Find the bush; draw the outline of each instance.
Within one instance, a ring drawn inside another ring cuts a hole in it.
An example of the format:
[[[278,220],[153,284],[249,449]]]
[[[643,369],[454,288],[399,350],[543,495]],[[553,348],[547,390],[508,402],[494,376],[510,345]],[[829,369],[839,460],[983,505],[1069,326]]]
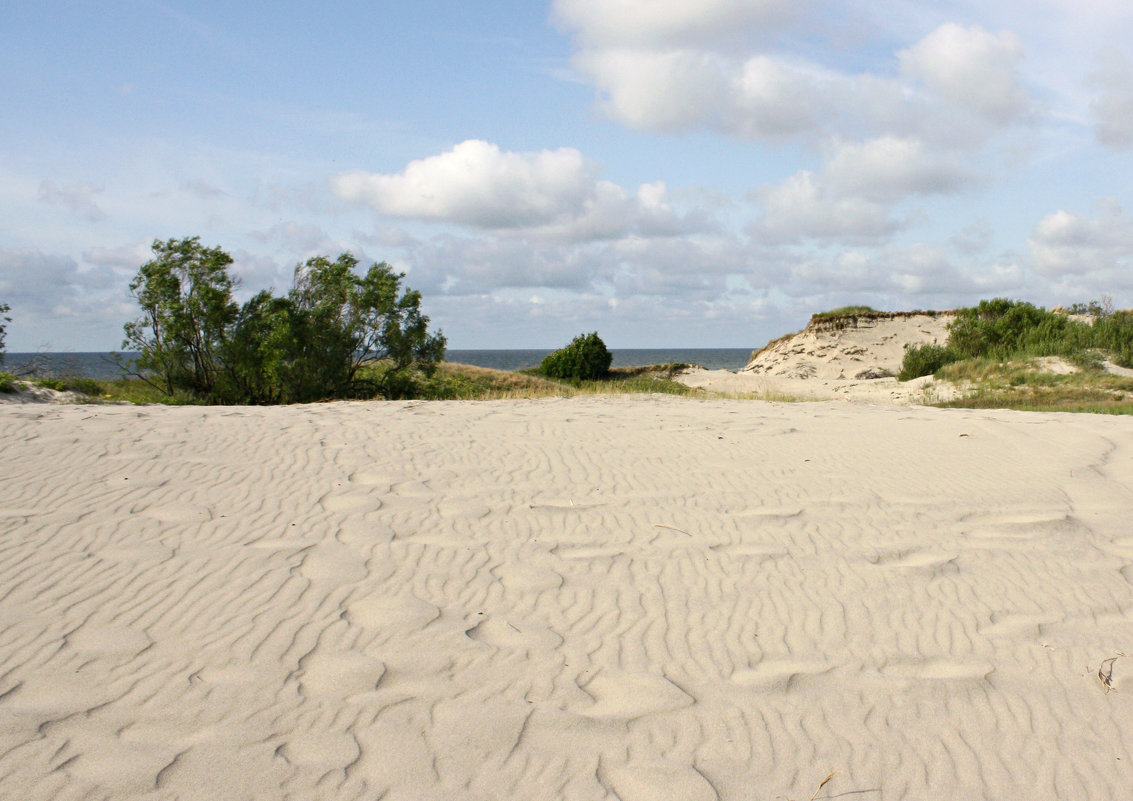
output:
[[[538,371],[546,377],[578,381],[602,379],[608,375],[612,360],[612,355],[596,332],[575,337],[569,345],[550,354],[543,359]]]
[[[53,377],[42,377],[34,380],[34,383],[38,386],[60,392],[65,391],[66,387],[65,382],[61,379]]]
[[[930,343],[921,345],[906,347],[901,369],[898,375],[898,381],[906,381],[923,376],[933,374],[946,365],[958,360],[957,352],[948,347]]]
[[[154,259],[144,265],[129,287],[142,308],[143,318],[127,324],[124,348],[140,351],[137,366],[171,397],[182,393],[209,402],[244,404],[284,403],[411,392],[413,383],[405,376],[416,369],[428,374],[444,356],[445,337],[427,332],[428,318],[420,313],[420,293],[401,287],[403,276],[386,264],[373,264],[363,276],[357,273],[358,260],[346,252],[333,262],[324,257],[313,258],[296,268],[293,287],[285,297],[259,292],[240,308],[231,297],[236,283],[226,272],[233,259],[218,248],[201,248],[198,238],[153,243]],[[379,361],[389,366],[384,383],[376,384],[358,378],[361,366]]]
[[[16,382],[15,376],[6,372],[0,372],[0,392],[9,394],[17,392],[19,388]]]

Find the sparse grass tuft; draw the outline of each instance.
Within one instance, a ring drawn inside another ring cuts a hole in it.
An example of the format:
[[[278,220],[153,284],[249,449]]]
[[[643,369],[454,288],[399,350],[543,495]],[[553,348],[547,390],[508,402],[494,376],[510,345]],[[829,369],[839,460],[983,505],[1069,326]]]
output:
[[[1088,369],[1066,374],[1057,374],[1042,369],[1034,358],[1006,362],[985,358],[963,360],[946,366],[937,373],[939,378],[970,388],[965,397],[933,405],[952,408],[1003,408],[1030,411],[1053,411],[1122,414],[1133,414],[1133,379],[1114,375],[1095,369]]]

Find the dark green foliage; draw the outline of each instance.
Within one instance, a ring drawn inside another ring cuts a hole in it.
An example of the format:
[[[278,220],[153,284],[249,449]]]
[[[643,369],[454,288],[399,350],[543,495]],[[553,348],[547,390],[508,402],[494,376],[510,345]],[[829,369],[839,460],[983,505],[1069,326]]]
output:
[[[18,391],[18,387],[15,376],[6,372],[0,372],[0,393],[14,393]]]
[[[11,317],[5,316],[10,309],[9,305],[0,302],[0,365],[3,364],[5,353],[6,324],[11,321]]]
[[[212,397],[221,366],[220,356],[229,328],[237,316],[238,308],[231,295],[235,284],[226,271],[232,257],[218,248],[203,248],[197,236],[181,240],[155,241],[152,247],[154,258],[142,266],[129,287],[142,309],[143,317],[126,324],[123,348],[140,351],[137,368],[156,377],[170,396],[179,388],[200,397]]]
[[[612,355],[596,332],[576,336],[569,345],[550,354],[543,359],[538,371],[547,377],[577,381],[601,379],[608,374],[612,360]]]
[[[402,274],[394,273],[388,264],[373,264],[363,277],[356,274],[357,260],[347,252],[334,261],[317,256],[296,268],[293,288],[284,298],[260,291],[239,309],[231,299],[232,283],[224,269],[232,260],[220,251],[201,251],[196,238],[153,245],[160,257],[144,266],[130,286],[147,316],[126,326],[128,338],[124,346],[141,351],[138,366],[156,376],[170,396],[180,391],[211,402],[260,404],[306,402],[331,398],[402,394],[405,388],[402,376],[412,368],[429,373],[444,356],[444,335],[428,333],[428,318],[420,313],[420,294],[410,290],[401,293]],[[358,377],[363,363],[382,361],[381,382]],[[198,315],[185,311],[201,283],[212,293],[197,292],[208,301]],[[180,273],[205,276],[194,283],[179,279]],[[198,320],[215,320],[215,326],[199,325]],[[218,266],[207,272],[197,262]]]
[[[922,376],[934,374],[943,366],[958,360],[958,354],[948,347],[931,343],[906,347],[901,369],[897,377],[899,381],[906,381]]]
[[[1061,342],[1070,323],[1066,316],[1052,313],[1028,303],[999,298],[981,301],[975,308],[961,309],[949,327],[950,334],[948,345],[962,358],[982,356],[1003,358],[1012,353],[1049,342]]]
[[[34,380],[34,383],[38,386],[61,392],[67,388],[66,382],[62,379],[54,377],[42,377]]]

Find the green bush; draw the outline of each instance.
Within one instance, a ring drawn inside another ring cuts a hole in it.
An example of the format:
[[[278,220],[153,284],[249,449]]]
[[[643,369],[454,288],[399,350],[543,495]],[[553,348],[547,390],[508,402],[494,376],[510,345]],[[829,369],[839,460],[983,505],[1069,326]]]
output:
[[[63,391],[67,388],[65,382],[61,379],[53,377],[42,377],[34,379],[34,383],[39,386],[56,391]]]
[[[64,379],[65,390],[75,392],[79,394],[91,397],[96,397],[103,394],[104,389],[102,385],[99,381],[90,378],[77,377]]]
[[[576,336],[569,345],[550,354],[542,360],[538,371],[546,377],[578,381],[602,379],[608,374],[612,361],[612,355],[596,332]]]
[[[0,392],[10,394],[18,391],[18,387],[15,376],[6,372],[0,372]]]
[[[958,360],[958,354],[949,347],[930,343],[926,344],[906,347],[901,369],[898,375],[898,381],[906,381],[919,377],[933,374],[946,365]]]
[[[344,252],[334,261],[318,256],[297,267],[290,293],[278,298],[268,291],[259,292],[241,307],[232,299],[236,281],[227,273],[232,257],[218,248],[203,248],[196,238],[153,243],[154,258],[142,266],[130,286],[144,316],[126,324],[124,348],[138,351],[137,374],[173,398],[181,393],[206,402],[244,404],[307,402],[329,398],[372,397],[376,392],[396,397],[413,389],[410,373],[417,369],[427,374],[444,358],[445,337],[428,331],[428,318],[420,313],[420,294],[401,285],[404,274],[396,273],[387,263],[374,264],[363,274],[358,274],[358,260]],[[358,379],[361,366],[377,362],[388,364],[384,383],[375,385]]]

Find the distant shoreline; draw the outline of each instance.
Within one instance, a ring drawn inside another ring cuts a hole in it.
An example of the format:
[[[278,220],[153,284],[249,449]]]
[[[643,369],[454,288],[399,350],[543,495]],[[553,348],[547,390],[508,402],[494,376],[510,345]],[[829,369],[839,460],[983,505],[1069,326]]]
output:
[[[753,350],[749,348],[707,348],[612,349],[614,367],[627,367],[670,362],[683,362],[697,364],[710,370],[738,370],[746,364]],[[15,371],[33,360],[40,359],[49,374],[99,379],[110,379],[118,377],[119,373],[111,361],[112,352],[46,352],[40,353],[8,352],[2,370]],[[504,370],[515,370],[536,366],[552,349],[452,349],[446,352],[446,361]],[[131,352],[117,354],[128,360],[135,358],[138,354]]]

